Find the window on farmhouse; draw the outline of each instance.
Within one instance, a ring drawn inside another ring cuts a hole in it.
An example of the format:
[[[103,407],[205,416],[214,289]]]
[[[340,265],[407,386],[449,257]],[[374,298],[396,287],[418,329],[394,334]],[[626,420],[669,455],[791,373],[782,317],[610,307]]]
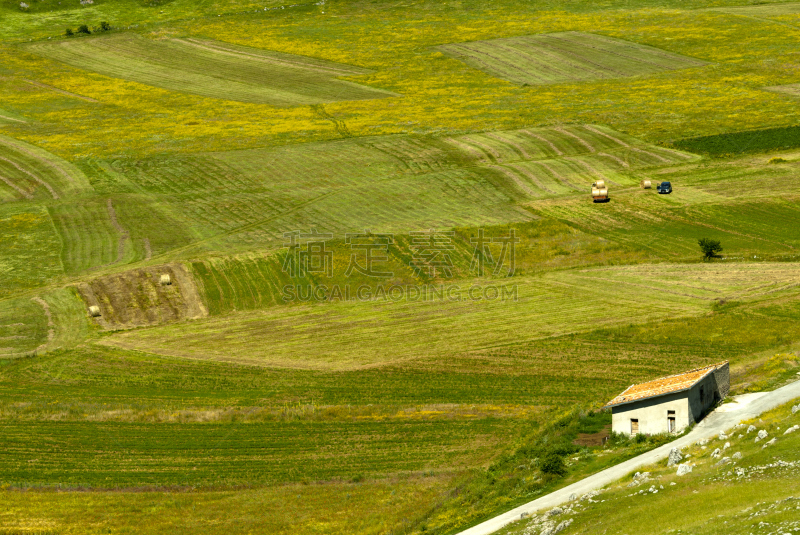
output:
[[[668,411],[668,432],[670,433],[674,433],[676,429],[676,424],[675,411]]]
[[[631,436],[636,436],[639,432],[639,426],[638,419],[631,419]]]

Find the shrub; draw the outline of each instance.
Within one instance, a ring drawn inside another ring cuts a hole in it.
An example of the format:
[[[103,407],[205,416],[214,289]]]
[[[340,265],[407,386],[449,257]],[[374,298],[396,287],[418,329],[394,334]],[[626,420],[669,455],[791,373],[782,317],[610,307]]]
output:
[[[548,474],[552,474],[560,476],[566,475],[567,471],[565,463],[563,458],[555,452],[548,452],[540,463],[540,468],[543,473]]]
[[[704,258],[709,259],[717,256],[717,253],[721,252],[723,249],[719,240],[714,240],[707,238],[702,238],[698,240],[698,244],[700,247],[704,255]]]
[[[65,32],[65,35],[68,37],[74,36],[74,33],[72,29],[71,28],[67,28]]]
[[[87,34],[85,35],[91,34],[91,32],[87,25],[83,24],[85,25],[80,25],[77,30],[77,33],[82,34]]]
[[[780,157],[772,157],[768,162],[768,164],[775,164],[784,163],[788,161]]]
[[[107,31],[111,30],[111,26],[108,22],[104,21],[100,23],[100,30],[103,31]]]

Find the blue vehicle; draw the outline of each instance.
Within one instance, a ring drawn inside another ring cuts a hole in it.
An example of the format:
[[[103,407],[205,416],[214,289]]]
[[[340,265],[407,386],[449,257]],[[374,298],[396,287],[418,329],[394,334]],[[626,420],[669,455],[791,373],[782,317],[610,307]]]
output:
[[[668,194],[672,192],[672,187],[670,182],[661,182],[656,186],[658,194]]]

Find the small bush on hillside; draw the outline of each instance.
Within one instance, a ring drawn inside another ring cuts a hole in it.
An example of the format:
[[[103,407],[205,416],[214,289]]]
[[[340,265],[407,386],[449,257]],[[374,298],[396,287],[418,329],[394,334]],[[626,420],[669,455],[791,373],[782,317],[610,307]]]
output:
[[[540,461],[540,468],[543,473],[563,476],[567,474],[567,469],[563,457],[555,452],[550,452]]]
[[[100,23],[100,30],[103,31],[107,31],[111,30],[111,26],[108,22],[104,21]]]
[[[710,259],[716,257],[718,253],[722,251],[723,249],[719,240],[714,240],[707,238],[702,238],[698,240],[698,244],[703,252],[705,259]]]
[[[65,36],[70,37],[74,36],[75,35],[72,29],[71,28],[67,28],[65,32]]]
[[[88,26],[84,24],[85,25],[80,25],[77,30],[77,33],[81,34],[85,34],[87,35],[91,34],[91,32]]]
[[[772,157],[768,162],[768,164],[775,164],[784,163],[788,161],[780,157]]]

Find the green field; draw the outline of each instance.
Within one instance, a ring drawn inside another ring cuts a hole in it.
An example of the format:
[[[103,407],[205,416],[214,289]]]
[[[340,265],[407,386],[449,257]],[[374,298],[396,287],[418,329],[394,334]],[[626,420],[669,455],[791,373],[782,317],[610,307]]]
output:
[[[800,242],[797,44],[800,10],[796,2],[617,0],[598,2],[420,2],[393,4],[342,0],[294,5],[246,0],[95,0],[91,3],[3,0],[0,4],[0,500],[0,533],[241,533],[383,535],[451,534],[661,443],[664,436],[638,442],[613,439],[607,449],[580,441],[606,427],[609,414],[595,411],[630,384],[729,359],[734,394],[773,388],[796,378],[800,345]],[[688,508],[693,484],[712,500],[734,508],[738,531],[743,510],[796,484],[795,474],[723,483],[702,471],[692,480],[655,495],[664,510]],[[599,521],[613,533],[637,532],[627,513],[663,518],[647,507],[617,508],[625,487],[595,509],[581,512],[565,533],[591,532]],[[610,203],[592,203],[590,185],[602,179],[610,190]],[[700,238],[721,240],[721,255],[703,261]],[[552,454],[566,462],[565,474],[547,473],[539,461]],[[680,530],[712,533],[702,524],[685,522]],[[670,196],[654,190],[661,180],[673,183]]]
[[[136,34],[117,34],[99,38],[63,41],[50,45],[31,45],[31,51],[76,67],[161,88],[228,100],[284,106],[386,97],[394,95],[337,79],[341,77],[370,74],[370,70],[286,54],[266,52],[258,49],[230,45],[225,43],[194,39],[147,40]]]
[[[705,62],[649,47],[589,33],[577,32],[558,32],[539,35],[443,45],[439,49],[473,67],[508,81],[524,85],[540,85],[655,74],[661,71],[704,66]]]

